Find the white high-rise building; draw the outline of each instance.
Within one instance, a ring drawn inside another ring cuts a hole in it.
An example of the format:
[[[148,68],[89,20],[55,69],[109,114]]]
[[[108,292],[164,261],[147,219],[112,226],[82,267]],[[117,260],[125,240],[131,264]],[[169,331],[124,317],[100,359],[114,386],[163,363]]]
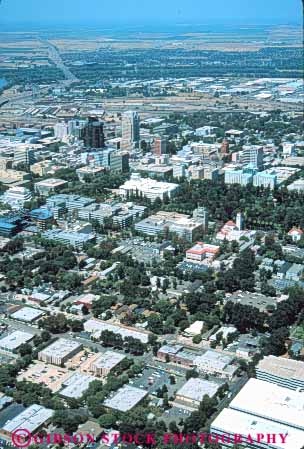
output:
[[[57,123],[54,127],[54,134],[55,138],[61,139],[61,140],[67,137],[68,135],[68,125],[65,123]]]
[[[236,217],[236,225],[239,231],[240,231],[243,229],[244,219],[243,221],[243,216],[241,212],[239,212]]]
[[[122,114],[122,134],[121,149],[127,150],[131,149],[139,143],[140,137],[140,122],[139,113],[132,111],[127,111]]]

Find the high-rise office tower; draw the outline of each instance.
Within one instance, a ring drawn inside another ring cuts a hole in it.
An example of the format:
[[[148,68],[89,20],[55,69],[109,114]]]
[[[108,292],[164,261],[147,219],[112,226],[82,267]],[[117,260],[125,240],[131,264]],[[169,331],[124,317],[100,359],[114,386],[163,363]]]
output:
[[[62,139],[63,139],[68,136],[68,125],[65,123],[60,123],[62,122],[58,123],[54,126],[54,134],[55,138]]]
[[[82,131],[82,138],[86,147],[91,148],[103,148],[104,146],[104,140],[103,123],[99,121],[96,117],[89,117],[85,126]]]
[[[243,228],[244,222],[242,213],[239,212],[236,217],[236,225],[238,229],[238,230],[242,230]]]
[[[14,152],[14,158],[13,165],[15,166],[19,164],[24,164],[29,166],[34,164],[36,160],[35,159],[35,153],[33,149],[27,148],[19,148],[17,147]]]
[[[245,145],[247,146],[243,146],[243,150],[241,154],[241,162],[248,165],[249,164],[255,167],[259,170],[262,170],[263,168],[264,151],[262,147],[255,145],[249,146],[251,145]]]
[[[224,139],[221,146],[221,155],[224,156],[228,154],[229,154],[229,143],[227,139]]]
[[[199,207],[193,211],[193,218],[198,220],[202,223],[204,232],[208,232],[208,227],[209,219],[208,212],[207,208],[203,207]]]
[[[167,142],[165,138],[161,137],[156,137],[154,140],[154,153],[156,156],[160,156],[167,153],[166,152]]]
[[[122,134],[121,149],[125,150],[129,150],[137,146],[140,140],[140,122],[139,113],[132,111],[127,111],[122,114]]]

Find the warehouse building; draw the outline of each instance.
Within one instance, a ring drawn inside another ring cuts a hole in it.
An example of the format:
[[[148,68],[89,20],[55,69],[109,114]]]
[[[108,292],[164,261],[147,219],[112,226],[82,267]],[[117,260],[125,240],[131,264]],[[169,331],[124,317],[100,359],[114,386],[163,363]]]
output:
[[[304,389],[304,362],[285,358],[281,357],[276,357],[271,355],[263,358],[259,363],[256,369],[256,375],[257,379],[276,384],[283,387],[289,388],[293,390],[300,389]]]
[[[142,401],[148,395],[147,391],[134,387],[127,385],[118,390],[112,397],[105,400],[104,402],[104,406],[111,409],[117,410],[121,412],[126,412],[132,409]]]
[[[230,404],[230,408],[270,420],[272,422],[289,426],[304,431],[304,422],[303,418],[304,402],[304,392],[295,391],[267,382],[253,378],[251,378],[233,400]]]
[[[91,364],[90,369],[95,375],[100,376],[106,376],[126,358],[127,357],[122,354],[111,351],[107,351],[99,356],[95,361]]]
[[[211,425],[211,433],[221,437],[225,434],[236,435],[241,435],[245,438],[249,435],[255,436],[258,434],[262,434],[264,438],[259,441],[250,442],[250,447],[260,449],[301,449],[304,441],[304,423],[303,419],[304,399],[304,392],[294,391],[260,380],[251,378],[232,401],[228,407],[221,412]],[[277,435],[277,441],[266,442],[266,434]],[[286,437],[285,444],[278,438],[280,434]],[[222,447],[229,447],[234,446],[226,441]]]
[[[43,311],[29,307],[23,307],[11,315],[11,318],[16,320],[23,321],[28,323],[32,323],[33,322],[45,314]]]
[[[2,427],[1,432],[5,435],[10,436],[19,429],[25,429],[32,434],[37,433],[45,425],[49,423],[54,412],[52,410],[36,404],[33,404],[21,413],[14,418],[6,422]]]
[[[205,380],[198,378],[191,378],[177,391],[175,401],[176,406],[180,406],[193,411],[198,409],[205,395],[209,396],[209,398],[213,398],[217,393],[221,385],[211,381]]]
[[[15,331],[0,340],[0,351],[9,353],[13,353],[16,352],[21,345],[30,341],[34,338],[34,335],[25,332],[19,331]]]
[[[53,343],[49,346],[38,353],[38,359],[46,363],[49,363],[60,366],[62,365],[76,354],[82,349],[82,345],[74,341],[72,341],[62,338]]]
[[[235,447],[234,440],[234,435],[245,444],[245,447],[260,449],[302,449],[304,438],[304,432],[286,425],[278,424],[263,418],[253,416],[249,413],[242,412],[228,408],[225,408],[212,423],[210,432],[218,437],[221,447]],[[248,435],[252,436],[254,440],[250,445],[246,446]],[[256,440],[258,434],[262,434],[263,438],[260,442]],[[280,434],[287,436],[284,444],[281,439]],[[230,443],[226,436],[230,435]],[[275,441],[273,441],[273,435],[275,435]]]
[[[61,396],[68,398],[72,398],[77,399],[81,398],[89,386],[92,381],[96,380],[95,377],[76,372],[69,378],[62,383],[65,387],[60,393]]]

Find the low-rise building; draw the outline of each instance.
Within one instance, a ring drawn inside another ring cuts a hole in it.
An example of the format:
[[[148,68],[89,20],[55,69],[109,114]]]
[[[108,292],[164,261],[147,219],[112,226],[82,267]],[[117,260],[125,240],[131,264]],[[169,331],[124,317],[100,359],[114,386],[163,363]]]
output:
[[[303,230],[297,227],[293,227],[288,233],[288,234],[294,242],[300,241],[303,236]]]
[[[158,235],[163,235],[167,232],[171,232],[177,234],[179,237],[191,242],[197,238],[204,230],[204,225],[201,219],[197,218],[191,218],[187,215],[174,212],[159,211],[159,212],[135,224],[135,229],[144,234],[153,236]]]
[[[28,307],[22,307],[11,315],[11,318],[17,320],[26,322],[31,323],[35,321],[39,318],[46,314],[41,310]]]
[[[138,330],[138,329],[121,325],[110,323],[109,322],[96,319],[90,319],[84,323],[84,330],[89,333],[96,337],[100,337],[102,331],[107,330],[120,335],[123,339],[127,337],[132,337],[139,340],[144,344],[148,343],[150,332]]]
[[[126,356],[122,354],[114,352],[115,351],[108,351],[104,353],[103,353],[91,364],[90,369],[96,376],[106,376],[126,358]]]
[[[47,196],[54,193],[58,192],[66,186],[67,186],[68,182],[64,180],[60,179],[52,178],[51,178],[38,182],[34,184],[35,191],[39,194],[43,196]]]
[[[38,353],[38,359],[46,363],[50,363],[55,365],[62,366],[65,362],[71,358],[76,354],[82,349],[82,345],[77,342],[68,340],[63,338],[59,339]]]
[[[197,262],[201,262],[205,259],[213,259],[219,252],[220,251],[220,247],[215,245],[208,244],[201,242],[197,242],[193,247],[186,251],[186,261],[190,262],[192,261]]]
[[[40,405],[34,404],[19,413],[16,417],[5,422],[1,429],[1,433],[5,435],[10,436],[15,432],[21,429],[26,429],[29,433],[33,435],[38,433],[41,428],[49,423],[55,411],[46,408]]]
[[[82,397],[82,396],[89,387],[90,383],[97,379],[95,377],[77,372],[70,377],[62,383],[64,387],[62,391],[61,389],[60,395],[67,398],[71,398],[78,399]]]
[[[216,395],[221,385],[217,383],[202,379],[198,378],[191,378],[176,392],[175,404],[182,407],[184,406],[190,410],[197,410],[205,395],[206,395],[212,398]]]
[[[133,173],[130,180],[126,181],[119,189],[120,195],[124,197],[128,197],[133,195],[136,196],[136,195],[144,197],[154,201],[158,198],[162,200],[165,198],[170,198],[179,189],[179,185],[177,184],[165,182],[159,182],[155,180],[148,178],[141,178],[137,173]]]
[[[14,331],[14,332],[0,339],[0,351],[2,352],[13,353],[17,351],[22,344],[29,342],[34,338],[34,335],[26,332],[20,331]]]
[[[230,356],[214,351],[209,350],[202,355],[196,357],[193,361],[193,365],[196,366],[197,370],[202,373],[219,377],[225,379],[231,380],[238,370],[237,366],[232,364],[234,358]]]
[[[127,412],[133,409],[137,405],[143,401],[148,394],[148,392],[142,389],[126,385],[120,389],[111,397],[105,400],[103,404],[106,408],[117,410],[121,412]]]
[[[81,233],[69,231],[66,231],[58,229],[53,229],[43,233],[43,237],[46,239],[51,240],[75,247],[76,248],[83,248],[83,246],[91,242],[94,242],[97,236],[93,233]]]

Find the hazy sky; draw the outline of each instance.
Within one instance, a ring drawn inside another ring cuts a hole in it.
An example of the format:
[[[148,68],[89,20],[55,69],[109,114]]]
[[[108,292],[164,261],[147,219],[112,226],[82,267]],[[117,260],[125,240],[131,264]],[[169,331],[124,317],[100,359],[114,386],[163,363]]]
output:
[[[2,0],[0,7],[0,23],[25,22],[31,22],[36,24],[51,23],[103,23],[107,24],[124,23],[140,24],[149,23],[198,23],[202,24],[210,21],[219,23],[224,22],[247,23],[301,23],[301,0]]]

